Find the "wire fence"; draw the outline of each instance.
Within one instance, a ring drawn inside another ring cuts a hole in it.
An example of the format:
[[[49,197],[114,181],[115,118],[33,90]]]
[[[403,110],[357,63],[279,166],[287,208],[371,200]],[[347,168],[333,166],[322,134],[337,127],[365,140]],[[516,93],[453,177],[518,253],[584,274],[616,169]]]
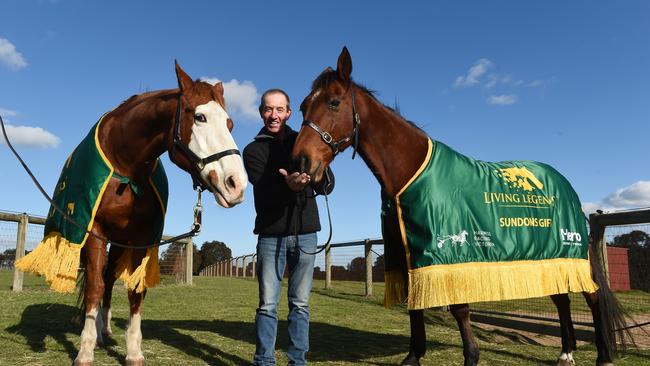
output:
[[[12,287],[16,291],[21,291],[24,286],[42,286],[41,282],[31,281],[23,282],[24,273],[15,270],[14,265],[16,258],[17,249],[20,251],[24,250],[26,254],[33,250],[43,238],[45,218],[43,216],[5,211],[0,211],[0,270],[7,270],[14,271],[13,283],[0,284],[0,286]],[[192,284],[192,263],[193,255],[186,255],[193,252],[193,244],[191,240],[186,239],[159,247],[158,249],[161,278],[164,283],[183,283]],[[164,240],[172,236],[163,236]],[[20,224],[22,219],[25,224]]]

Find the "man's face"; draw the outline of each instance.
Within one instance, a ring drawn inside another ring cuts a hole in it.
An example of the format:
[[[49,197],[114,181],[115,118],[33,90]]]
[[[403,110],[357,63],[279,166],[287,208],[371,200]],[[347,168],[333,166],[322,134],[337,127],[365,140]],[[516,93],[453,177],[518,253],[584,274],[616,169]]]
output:
[[[289,118],[291,114],[291,110],[288,107],[288,102],[283,94],[279,93],[273,93],[265,96],[264,101],[264,105],[261,114],[264,124],[268,132],[275,134],[279,133],[283,128],[286,122]]]

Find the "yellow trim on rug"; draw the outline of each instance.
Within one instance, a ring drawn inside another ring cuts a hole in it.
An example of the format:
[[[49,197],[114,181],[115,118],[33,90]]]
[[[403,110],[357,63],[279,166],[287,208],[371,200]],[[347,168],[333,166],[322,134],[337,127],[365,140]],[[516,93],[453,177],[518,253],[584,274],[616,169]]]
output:
[[[553,259],[531,261],[464,263],[460,264],[438,265],[409,270],[409,279],[408,310],[421,309],[454,304],[490,301],[497,301],[539,297],[562,293],[577,292],[594,293],[598,288],[591,276],[591,267],[588,259],[559,258]]]
[[[409,180],[399,191],[396,195],[395,199],[396,199],[397,214],[400,228],[400,232],[402,237],[402,242],[405,249],[407,268],[411,268],[411,255],[408,247],[408,243],[406,237],[406,233],[404,221],[402,215],[402,211],[399,200],[400,195],[408,188],[411,184],[422,172],[426,167],[431,159],[433,148],[433,144],[431,140],[432,139],[428,139],[428,148],[426,156],[423,162],[416,172]]]
[[[149,176],[148,180],[159,202],[163,217],[164,218],[166,214],[166,211],[165,206],[156,186],[153,180],[153,174]],[[155,172],[156,169],[161,160],[157,159],[151,172]]]
[[[101,201],[108,185],[114,172],[114,168],[108,159],[103,151],[99,142],[98,135],[99,128],[105,117],[108,113],[105,113],[99,120],[95,129],[94,139],[96,148],[103,160],[105,164],[109,167],[110,171],[106,179],[102,185],[101,189],[97,197],[93,206],[93,209],[88,226],[86,229],[86,233],[81,243],[82,247],[85,244],[90,234],[88,233],[91,231],[94,224],[95,217]]]

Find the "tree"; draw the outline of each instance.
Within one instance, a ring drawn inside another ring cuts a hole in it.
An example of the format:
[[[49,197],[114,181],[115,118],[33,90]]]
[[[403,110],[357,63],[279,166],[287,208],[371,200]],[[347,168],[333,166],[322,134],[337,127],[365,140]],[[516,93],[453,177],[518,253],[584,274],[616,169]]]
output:
[[[385,263],[385,259],[384,254],[382,254],[378,256],[372,269],[373,277],[373,281],[379,282],[383,282],[384,280]]]
[[[612,245],[619,247],[625,247],[630,248],[635,246],[640,247],[650,248],[650,235],[643,231],[638,230],[634,230],[629,233],[619,235],[615,237]]]
[[[232,258],[232,250],[224,243],[216,240],[214,241],[204,242],[198,252],[199,261],[195,255],[195,262],[199,262],[198,268],[196,264],[193,269],[195,274],[197,274],[202,270],[207,267],[213,264],[226,259]]]
[[[364,280],[365,276],[366,266],[364,257],[356,257],[348,264],[349,280]]]

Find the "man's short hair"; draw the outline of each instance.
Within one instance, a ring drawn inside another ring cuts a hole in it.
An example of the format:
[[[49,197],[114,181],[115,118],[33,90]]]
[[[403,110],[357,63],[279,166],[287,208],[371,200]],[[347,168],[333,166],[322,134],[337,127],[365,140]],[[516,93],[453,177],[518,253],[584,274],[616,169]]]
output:
[[[264,100],[267,95],[272,94],[283,94],[287,101],[287,109],[291,111],[290,102],[290,98],[287,93],[283,90],[278,88],[271,88],[273,89],[269,89],[263,93],[260,100],[259,111],[261,113],[263,112],[264,104]]]

